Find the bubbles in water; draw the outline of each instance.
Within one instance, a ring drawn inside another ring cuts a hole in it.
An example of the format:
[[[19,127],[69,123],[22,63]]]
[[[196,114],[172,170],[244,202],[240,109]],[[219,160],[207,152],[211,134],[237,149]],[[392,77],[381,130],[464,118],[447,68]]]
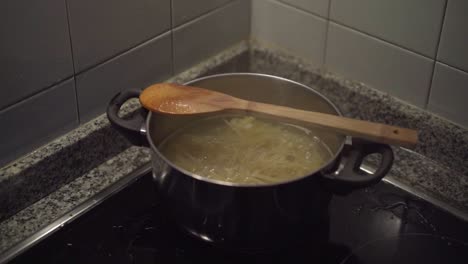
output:
[[[361,205],[359,206],[355,208],[354,207],[353,213],[357,215],[359,215],[361,212],[363,208],[363,206]]]

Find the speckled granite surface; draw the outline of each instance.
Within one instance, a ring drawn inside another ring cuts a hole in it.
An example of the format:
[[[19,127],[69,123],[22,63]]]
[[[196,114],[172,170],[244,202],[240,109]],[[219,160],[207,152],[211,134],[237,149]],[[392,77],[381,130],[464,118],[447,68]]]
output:
[[[200,76],[223,72],[251,71],[272,74],[285,77],[313,87],[333,101],[346,116],[355,117],[420,129],[421,144],[415,150],[423,155],[395,148],[396,160],[389,177],[399,180],[464,212],[468,212],[468,132],[440,118],[436,117],[359,83],[345,80],[331,74],[318,72],[304,62],[279,50],[255,43],[241,43],[169,80],[181,83]],[[106,117],[101,116],[5,168],[0,169],[0,222],[0,253],[32,234],[76,206],[149,161],[149,149],[130,146],[117,132],[110,127]],[[123,113],[129,113],[139,105],[136,101],[124,106]]]
[[[0,172],[0,221],[10,216],[27,205],[46,195],[52,191],[80,176],[112,157],[118,154],[130,146],[126,141],[109,126],[107,120],[102,117],[94,120],[82,126],[70,133],[35,151],[26,157],[4,168]]]
[[[467,215],[468,209],[468,177],[458,172],[444,166],[439,163],[424,156],[401,148],[394,148],[395,160],[394,165],[389,173],[390,177],[410,186],[414,190],[436,199],[452,207],[461,213]]]
[[[130,147],[118,155],[104,162],[68,184],[63,186],[54,192],[18,213],[0,224],[0,252],[19,242],[29,236],[33,234],[67,212],[88,199],[106,187],[150,161],[149,149],[138,147]]]

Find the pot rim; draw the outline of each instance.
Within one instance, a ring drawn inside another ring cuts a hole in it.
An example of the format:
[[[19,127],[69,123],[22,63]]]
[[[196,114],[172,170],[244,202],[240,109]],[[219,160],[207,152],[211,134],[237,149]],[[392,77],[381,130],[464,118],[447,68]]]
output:
[[[150,121],[152,117],[152,112],[149,112],[145,124],[147,129],[146,133],[146,137],[150,145],[151,149],[171,167],[195,179],[209,183],[231,187],[245,187],[249,188],[277,186],[302,180],[321,171],[331,165],[338,157],[341,153],[348,136],[344,136],[342,142],[332,158],[319,168],[308,174],[285,181],[277,183],[254,184],[238,183],[209,179],[205,177],[186,170],[178,166],[164,156],[154,144],[149,130],[150,128]],[[298,82],[285,78],[273,75],[258,73],[238,72],[236,73],[225,73],[206,76],[194,79],[183,84],[185,85],[189,85],[202,80],[226,76],[258,76],[276,79],[292,83],[308,90],[314,93],[329,104],[336,111],[337,115],[342,116],[342,114],[338,108],[326,97],[314,89],[308,86]]]

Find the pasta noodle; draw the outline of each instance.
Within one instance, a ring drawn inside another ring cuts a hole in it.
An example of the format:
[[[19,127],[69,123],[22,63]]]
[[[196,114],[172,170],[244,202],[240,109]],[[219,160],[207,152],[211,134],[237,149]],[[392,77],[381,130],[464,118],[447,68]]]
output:
[[[203,177],[234,183],[249,184],[276,183],[300,177],[313,172],[325,164],[333,156],[328,148],[311,130],[272,120],[259,118],[251,116],[219,116],[212,118],[204,119],[177,131],[168,137],[160,146],[161,152],[176,165],[186,170]]]

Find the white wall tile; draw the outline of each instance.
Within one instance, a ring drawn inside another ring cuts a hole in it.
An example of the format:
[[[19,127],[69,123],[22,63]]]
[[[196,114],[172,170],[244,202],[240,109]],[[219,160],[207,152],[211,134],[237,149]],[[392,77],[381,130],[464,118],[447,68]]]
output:
[[[435,68],[430,97],[428,105],[429,110],[460,124],[468,128],[468,73],[456,69],[441,63],[437,63]]]
[[[238,42],[249,37],[250,27],[250,2],[243,0],[237,0],[213,12],[184,24],[173,31],[174,65],[174,72],[178,73],[209,57]]]
[[[200,1],[188,0],[172,0],[172,13],[173,27],[181,25],[181,24],[199,16],[207,12],[223,5],[233,0],[204,0]]]
[[[378,37],[388,41],[433,58],[435,57],[446,0],[338,0],[332,0],[330,10],[330,18],[335,21]]]
[[[251,33],[254,38],[273,43],[290,51],[295,54],[303,57],[318,67],[323,65],[324,50],[326,29],[326,20],[275,1],[263,0],[253,0],[252,11],[252,26]]]
[[[329,1],[331,0],[280,0],[280,1],[291,5],[296,7],[310,12],[323,17],[328,17],[328,13]]]
[[[131,1],[125,0],[68,0],[70,29],[74,59],[75,69],[77,73],[113,57],[120,53],[146,41],[162,33],[170,28],[170,0],[135,0]]]
[[[331,22],[328,33],[326,61],[326,65],[329,71],[335,72],[351,79],[361,81],[375,88],[389,93],[404,100],[420,107],[424,107],[428,93],[433,65],[433,61],[427,58],[408,51],[385,42]]]
[[[81,123],[86,122],[100,114],[104,113],[107,105],[112,97],[117,93],[126,89],[143,89],[147,86],[158,81],[164,80],[172,75],[171,36],[171,32],[167,32],[161,35],[99,65],[76,76],[76,86],[78,99],[80,119]]]
[[[468,0],[449,0],[448,2],[446,14],[439,48],[438,59],[443,62],[462,69],[468,71]]]
[[[74,79],[71,78],[14,105],[0,111],[0,121],[2,128],[0,131],[0,167],[9,162],[29,152],[50,140],[78,126],[78,118],[74,84]]]
[[[69,37],[65,1],[59,0],[48,0],[38,1],[16,0],[14,1],[2,1],[0,9],[0,77],[1,84],[0,93],[0,109],[14,104],[62,80],[70,77],[73,73],[73,65]]]

